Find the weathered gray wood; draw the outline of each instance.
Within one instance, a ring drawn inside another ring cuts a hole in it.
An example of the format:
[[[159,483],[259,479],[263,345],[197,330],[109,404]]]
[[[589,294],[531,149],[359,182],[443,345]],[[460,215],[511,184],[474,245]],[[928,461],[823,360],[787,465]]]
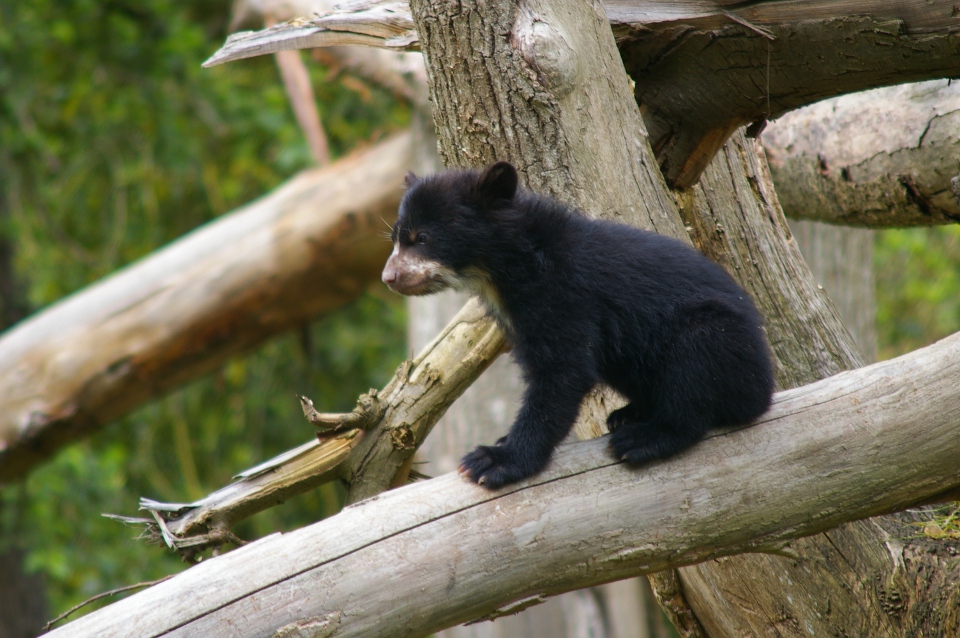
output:
[[[238,475],[237,480],[199,500],[189,503],[163,503],[141,498],[140,508],[163,518],[169,536],[164,538],[167,545],[176,550],[186,550],[186,557],[209,547],[218,547],[230,541],[226,534],[235,523],[297,495],[337,478],[340,465],[347,459],[350,451],[359,441],[360,432],[355,430],[322,442],[313,440]],[[136,519],[120,517],[125,522],[146,525],[147,537],[158,538],[163,536],[155,518]]]
[[[617,37],[624,65],[635,82],[636,98],[641,104],[657,158],[669,183],[679,188],[691,187],[728,137],[742,125],[774,118],[788,111],[828,97],[889,84],[955,76],[960,70],[960,22],[949,3],[918,0],[868,0],[854,3],[823,0],[771,0],[733,7],[724,2],[663,2],[659,0],[609,0],[603,6]],[[418,37],[405,2],[365,0],[328,15],[304,17],[266,31],[235,34],[205,63],[205,67],[283,49],[352,44],[400,49],[417,49]]]
[[[398,489],[358,504],[323,522],[283,535],[277,534],[194,567],[172,579],[55,630],[51,636],[272,636],[280,628],[312,625],[319,635],[324,622],[340,636],[419,636],[523,600],[534,602],[566,590],[742,551],[790,552],[782,544],[852,519],[898,510],[960,485],[960,333],[911,354],[778,394],[772,411],[755,426],[716,435],[673,460],[632,471],[612,461],[601,439],[564,446],[544,474],[494,493],[450,475]]]
[[[713,6],[708,15],[661,23],[656,28],[636,29],[621,38],[620,48],[627,71],[636,82],[636,98],[644,107],[650,138],[669,184],[682,188],[694,185],[702,171],[733,130],[752,122],[758,125],[787,111],[829,97],[890,84],[956,76],[960,68],[960,39],[957,35],[958,19],[947,2],[873,0],[852,3],[822,0],[772,1],[732,5],[720,2],[700,3]],[[631,6],[661,4],[657,2],[629,2]]]
[[[404,1],[392,1],[354,3],[341,10],[324,15],[301,16],[259,31],[246,31],[230,34],[223,47],[202,64],[205,68],[236,60],[270,54],[283,50],[351,45],[381,47],[399,51],[412,51],[420,49],[408,4]]]
[[[273,334],[287,330],[352,299],[378,277],[391,245],[383,237],[384,220],[394,219],[411,153],[411,137],[405,133],[324,168],[305,172],[270,195],[212,223],[9,329],[0,340],[0,484],[17,478],[64,443],[79,438],[146,401],[208,371]]]
[[[761,137],[785,213],[790,217],[845,225],[878,228],[956,223],[960,221],[960,200],[951,182],[960,172],[960,135],[960,83],[940,80],[877,89],[827,100],[786,114],[768,126]]]
[[[477,299],[472,299],[409,366],[404,365],[382,391],[381,398],[386,410],[383,418],[358,444],[339,472],[348,487],[347,503],[351,503],[376,495],[394,485],[401,470],[411,459],[414,452],[449,406],[496,358],[506,346],[504,335]]]
[[[193,503],[168,504],[142,499],[141,508],[163,518],[164,531],[154,518],[135,521],[145,523],[151,536],[159,536],[165,531],[167,544],[192,556],[197,551],[229,541],[225,535],[234,523],[328,481],[342,479],[348,486],[347,502],[355,502],[406,481],[411,456],[449,405],[488,367],[504,347],[503,335],[476,300],[471,300],[414,359],[404,362],[382,390],[363,395],[358,403],[363,431],[355,429],[322,442],[312,441],[241,473],[237,481]]]

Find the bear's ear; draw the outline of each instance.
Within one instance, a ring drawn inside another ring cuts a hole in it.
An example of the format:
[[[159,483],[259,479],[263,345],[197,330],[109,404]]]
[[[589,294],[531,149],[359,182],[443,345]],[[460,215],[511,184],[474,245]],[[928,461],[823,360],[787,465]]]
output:
[[[510,200],[514,197],[518,184],[518,178],[516,170],[509,162],[501,161],[490,166],[480,175],[477,185],[477,192],[487,200]]]
[[[406,189],[409,189],[415,185],[420,181],[418,177],[411,171],[407,173],[404,179],[404,185]]]

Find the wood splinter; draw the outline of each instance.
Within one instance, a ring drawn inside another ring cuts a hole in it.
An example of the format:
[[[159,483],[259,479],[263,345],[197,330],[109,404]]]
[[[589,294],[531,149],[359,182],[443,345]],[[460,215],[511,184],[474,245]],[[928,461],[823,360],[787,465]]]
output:
[[[386,408],[378,396],[378,389],[371,388],[366,394],[362,394],[358,399],[356,408],[349,413],[321,413],[316,410],[311,399],[302,395],[296,395],[300,401],[305,418],[318,430],[316,434],[318,439],[322,441],[351,429],[358,429],[365,430],[377,423],[382,419]]]

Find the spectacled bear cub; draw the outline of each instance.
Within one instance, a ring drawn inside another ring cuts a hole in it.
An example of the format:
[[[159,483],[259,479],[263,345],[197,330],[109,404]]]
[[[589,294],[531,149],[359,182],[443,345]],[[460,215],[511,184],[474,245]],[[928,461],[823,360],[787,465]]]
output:
[[[695,444],[710,428],[749,423],[769,408],[773,387],[772,369],[758,311],[744,292],[721,267],[679,241],[616,223],[589,219],[552,199],[518,189],[517,173],[510,163],[499,162],[482,171],[452,171],[420,179],[411,173],[392,233],[394,248],[381,277],[392,290],[405,295],[424,295],[451,288],[478,294],[508,335],[527,384],[522,406],[508,434],[491,446],[480,446],[461,460],[460,472],[490,490],[529,477],[545,467],[553,451],[573,426],[583,397],[597,384],[604,381],[629,399],[629,404],[609,414],[610,446],[616,457],[634,465],[669,457]]]

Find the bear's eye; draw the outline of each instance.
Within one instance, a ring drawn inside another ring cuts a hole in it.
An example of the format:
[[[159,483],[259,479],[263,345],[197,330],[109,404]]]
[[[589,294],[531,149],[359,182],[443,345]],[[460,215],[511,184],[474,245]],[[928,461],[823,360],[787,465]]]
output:
[[[417,235],[416,240],[417,243],[422,245],[423,244],[427,244],[429,239],[427,234],[423,232],[422,232]]]

